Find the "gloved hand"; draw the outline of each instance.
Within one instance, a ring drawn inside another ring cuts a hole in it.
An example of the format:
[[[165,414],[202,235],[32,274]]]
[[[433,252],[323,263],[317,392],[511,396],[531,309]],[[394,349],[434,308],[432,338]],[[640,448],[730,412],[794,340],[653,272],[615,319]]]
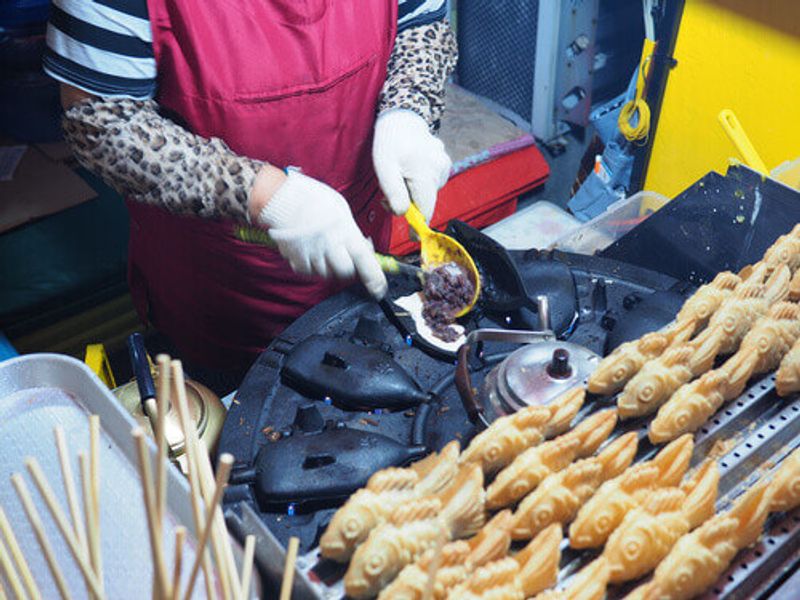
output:
[[[376,122],[373,144],[373,163],[381,187],[392,211],[397,215],[404,215],[412,198],[429,223],[433,215],[438,191],[447,181],[452,164],[441,140],[431,134],[424,119],[411,110],[392,110],[380,115]]]
[[[275,241],[282,256],[287,260],[294,272],[346,279],[358,276],[371,295],[379,299],[385,295],[387,288],[386,279],[375,257],[372,245],[363,235],[354,220],[348,204],[340,194],[325,184],[295,171],[290,171],[287,178],[277,189],[258,215],[259,222],[269,227],[269,235]]]

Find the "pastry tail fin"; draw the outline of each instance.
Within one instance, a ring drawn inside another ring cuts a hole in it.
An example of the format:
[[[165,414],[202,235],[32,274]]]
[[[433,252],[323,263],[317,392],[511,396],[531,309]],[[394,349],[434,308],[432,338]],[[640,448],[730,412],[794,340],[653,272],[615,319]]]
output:
[[[717,497],[720,474],[718,465],[715,460],[709,460],[704,463],[681,488],[686,494],[686,498],[681,507],[682,511],[686,516],[692,530],[713,516]]]

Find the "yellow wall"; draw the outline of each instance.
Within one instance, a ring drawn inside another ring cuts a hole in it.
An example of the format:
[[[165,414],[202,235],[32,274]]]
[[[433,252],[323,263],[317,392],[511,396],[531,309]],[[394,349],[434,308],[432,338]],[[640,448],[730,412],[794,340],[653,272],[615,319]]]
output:
[[[724,174],[728,164],[728,157],[740,157],[717,121],[717,115],[722,108],[732,109],[768,168],[772,169],[785,160],[800,157],[800,0],[686,0],[674,55],[679,64],[670,72],[644,188],[673,197],[712,169]]]

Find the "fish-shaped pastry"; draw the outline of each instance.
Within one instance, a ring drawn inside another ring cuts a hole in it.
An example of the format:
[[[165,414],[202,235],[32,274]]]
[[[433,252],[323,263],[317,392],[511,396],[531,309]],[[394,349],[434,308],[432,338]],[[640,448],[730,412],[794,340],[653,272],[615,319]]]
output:
[[[776,373],[775,385],[778,396],[785,397],[794,392],[800,391],[800,339],[792,347],[788,353],[783,357]]]
[[[711,282],[702,286],[689,298],[685,302],[675,318],[676,322],[683,322],[690,321],[694,323],[694,333],[705,327],[713,314],[736,286],[741,282],[741,278],[737,275],[728,271],[718,273]]]
[[[431,495],[440,491],[450,483],[458,470],[459,442],[455,441],[446,445],[438,454],[434,453],[408,468],[388,468],[377,472],[368,481],[366,486],[354,493],[334,515],[325,532],[320,539],[320,552],[323,557],[339,562],[347,562],[359,544],[365,540],[372,529],[385,521],[399,505],[412,499]]]
[[[590,563],[575,575],[564,590],[551,590],[538,594],[534,600],[604,600],[610,572],[607,560],[601,556]]]
[[[511,544],[510,528],[513,520],[513,516],[511,510],[504,510],[499,512],[489,521],[483,527],[475,536],[465,540],[470,549],[469,558],[470,562],[474,567],[478,567],[503,557],[507,554]]]
[[[692,436],[687,434],[677,439],[665,447],[651,460],[630,467],[620,475],[602,484],[597,491],[580,509],[570,528],[570,545],[575,548],[590,548],[602,546],[611,534],[622,521],[627,512],[639,505],[650,492],[658,487],[677,486],[688,468],[694,446]]]
[[[691,367],[694,374],[702,373],[710,369],[717,355],[729,355],[737,350],[744,337],[758,318],[766,315],[771,305],[785,299],[788,294],[791,276],[788,268],[784,265],[775,269],[764,284],[754,283],[748,281],[738,286],[733,293],[712,316],[706,329],[691,341],[697,350],[692,359]]]
[[[666,441],[676,434],[696,430],[712,416],[722,404],[739,396],[753,376],[776,368],[800,335],[800,305],[779,301],[770,308],[767,315],[758,319],[742,340],[738,351],[715,371],[710,371],[697,380],[678,389],[662,407],[650,426],[650,439],[655,443]]]
[[[378,594],[378,600],[422,600],[426,590],[431,570],[435,568],[434,581],[431,598],[435,600],[445,600],[450,589],[467,579],[473,568],[469,560],[469,546],[465,541],[461,540],[445,544],[438,559],[438,565],[433,565],[436,554],[435,548],[425,551],[414,563],[403,568],[397,577]]]
[[[790,350],[800,335],[800,306],[794,303],[780,302],[770,308],[768,315],[758,320],[744,338],[738,351],[721,367],[728,374],[728,383],[724,400],[728,401],[739,396],[745,389],[748,381],[751,377],[776,369],[783,358]]]
[[[800,505],[800,448],[793,452],[783,461],[770,484],[771,501],[770,512],[785,512],[793,509]]]
[[[585,392],[584,388],[576,387],[566,392],[547,405],[527,407],[515,413],[498,418],[488,428],[477,435],[462,453],[460,459],[461,464],[480,464],[487,476],[509,464],[516,456],[529,447],[540,444],[543,440],[568,430],[572,420],[584,402]]]
[[[492,509],[512,505],[529,493],[547,476],[565,468],[577,458],[591,455],[608,436],[616,424],[616,410],[607,410],[595,413],[582,421],[572,430],[554,439],[528,449],[521,453],[506,467],[499,473],[487,489],[487,508]]]
[[[418,475],[410,469],[388,468],[374,474],[368,481],[365,487],[355,492],[334,515],[324,534],[320,537],[320,552],[323,557],[339,562],[347,562],[359,544],[366,540],[370,531],[385,521],[396,508],[415,497],[414,487],[419,481]]]
[[[526,598],[530,597],[553,586],[557,581],[561,556],[561,544],[563,537],[561,524],[553,524],[543,530],[524,548],[512,557],[518,563],[520,570],[518,575],[522,589]]]
[[[648,437],[652,443],[658,444],[670,441],[685,433],[693,432],[700,428],[706,421],[724,403],[728,384],[727,380],[728,376],[724,370],[718,369],[706,373],[698,379],[679,388],[667,402],[661,406],[655,418],[651,421],[648,431]]]
[[[625,598],[639,600],[652,599],[687,600],[700,594],[714,584],[728,567],[738,551],[755,543],[758,539],[769,511],[770,501],[767,482],[762,481],[744,494],[734,505],[730,511],[716,515],[696,529],[678,539],[668,554],[658,565],[651,581],[637,589]]]
[[[515,513],[511,531],[513,540],[531,539],[546,527],[554,523],[566,524],[574,518],[580,508],[595,492],[602,482],[621,474],[631,463],[638,447],[638,438],[634,431],[615,439],[597,456],[577,461],[565,469],[546,477],[537,488],[522,500]]]
[[[379,600],[421,600],[427,587],[431,572],[435,570],[432,591],[432,599],[444,600],[452,588],[466,580],[476,568],[488,563],[505,557],[508,553],[511,541],[509,528],[511,520],[511,511],[505,510],[494,516],[480,531],[477,535],[467,540],[459,540],[445,543],[437,560],[435,548],[425,551],[413,564],[407,565],[389,585],[382,590],[378,597]]]
[[[552,586],[556,583],[561,553],[560,548],[562,533],[559,525],[552,525],[543,531],[518,553],[511,557],[500,558],[477,569],[458,587],[451,589],[449,597],[454,599],[469,598],[493,599],[498,598],[526,598]],[[507,561],[514,560],[514,566]]]
[[[781,236],[768,248],[763,257],[762,262],[773,268],[783,265],[786,265],[794,274],[800,267],[800,239],[791,233]]]
[[[693,375],[690,364],[695,351],[694,347],[688,342],[668,349],[660,356],[644,364],[640,371],[626,384],[622,392],[616,400],[620,418],[624,419],[642,416],[655,412],[679,387],[692,379]]]
[[[610,563],[610,583],[619,583],[636,579],[653,570],[668,553],[679,538],[701,524],[713,515],[719,480],[719,470],[715,461],[706,461],[685,486],[654,489],[641,506],[631,509],[625,516],[622,522],[609,537],[602,554]]]
[[[671,345],[688,341],[694,330],[694,321],[689,321],[675,323],[661,331],[648,333],[637,340],[623,343],[602,360],[588,379],[588,390],[593,394],[612,395],[621,390],[625,385],[642,367],[646,362],[659,356]]]
[[[474,535],[485,523],[483,476],[481,470],[477,465],[463,469],[446,489],[438,495],[409,501],[396,508],[387,521],[373,529],[364,543],[357,547],[344,578],[345,590],[348,596],[356,599],[374,597],[379,590],[395,578],[404,567],[412,563],[428,549],[453,539]]]
[[[417,497],[422,497],[438,493],[447,487],[455,477],[459,470],[458,462],[460,454],[460,444],[458,440],[453,440],[444,446],[440,452],[431,454],[407,468],[418,474],[419,480],[414,487],[414,492]]]
[[[518,576],[519,568],[517,562],[512,558],[508,557],[479,568],[464,582],[452,589],[448,596],[448,600],[524,600],[525,596]]]
[[[788,300],[795,302],[800,301],[800,269],[794,273],[790,282],[789,287]]]

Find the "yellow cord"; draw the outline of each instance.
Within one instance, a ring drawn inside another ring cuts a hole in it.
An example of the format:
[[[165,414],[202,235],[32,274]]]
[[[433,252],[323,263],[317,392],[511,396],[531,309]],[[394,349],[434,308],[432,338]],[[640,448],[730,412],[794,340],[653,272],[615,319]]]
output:
[[[634,98],[622,107],[618,120],[619,129],[625,138],[630,141],[639,141],[647,138],[650,128],[650,119],[651,115],[649,106],[644,98],[644,93],[653,50],[656,42],[645,37],[638,72]],[[634,115],[638,115],[636,125],[633,125]]]

